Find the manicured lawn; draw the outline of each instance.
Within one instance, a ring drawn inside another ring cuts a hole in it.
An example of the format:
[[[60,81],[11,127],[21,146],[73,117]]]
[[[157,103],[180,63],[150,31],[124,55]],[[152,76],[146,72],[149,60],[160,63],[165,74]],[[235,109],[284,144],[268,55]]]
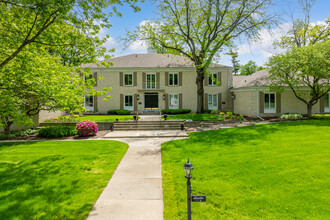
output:
[[[47,141],[45,142],[32,142],[0,143],[0,219],[85,219],[110,178],[127,149],[129,145],[115,141]]]
[[[312,114],[312,118],[317,119],[330,119],[330,114],[326,113],[328,114]]]
[[[133,120],[133,116],[131,115],[92,115],[90,116],[84,116],[77,118],[78,121],[91,120],[89,121],[100,122],[112,122],[116,120],[117,118],[120,122],[121,121]]]
[[[169,115],[168,115],[167,119],[179,120],[183,120],[192,119],[194,121],[206,121],[223,120],[224,118],[224,117],[219,115],[209,114],[203,114],[189,113],[187,114]]]
[[[285,122],[194,133],[189,133],[190,139],[172,141],[162,144],[162,172],[163,178],[164,212],[165,220],[186,219],[186,182],[183,167],[188,158],[195,167],[192,180],[192,189],[206,193],[207,198],[205,203],[201,202],[192,202],[192,219],[199,219],[330,219],[330,199],[330,120],[313,120],[309,121]]]

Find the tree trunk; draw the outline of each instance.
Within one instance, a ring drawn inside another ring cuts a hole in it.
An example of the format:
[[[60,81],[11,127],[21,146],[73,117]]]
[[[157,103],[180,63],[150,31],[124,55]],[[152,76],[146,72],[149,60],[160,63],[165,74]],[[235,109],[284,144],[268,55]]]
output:
[[[310,118],[311,118],[312,114],[312,106],[314,106],[310,103],[308,103],[307,106],[307,117]]]
[[[14,123],[12,122],[7,122],[4,128],[4,132],[6,136],[7,134],[7,137],[10,133],[10,126]]]
[[[197,75],[196,79],[197,91],[197,113],[203,113],[204,111],[204,86],[203,84],[205,76],[204,75],[204,69],[196,68]]]

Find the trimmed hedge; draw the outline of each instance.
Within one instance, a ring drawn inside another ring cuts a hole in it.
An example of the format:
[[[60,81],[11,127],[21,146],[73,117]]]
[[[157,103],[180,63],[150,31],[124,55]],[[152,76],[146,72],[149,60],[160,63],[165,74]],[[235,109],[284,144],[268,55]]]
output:
[[[204,109],[204,113],[211,113],[213,111],[209,109]]]
[[[109,110],[108,109],[107,114],[112,115],[130,115],[131,111],[127,110],[117,109],[113,109],[115,110]]]
[[[51,126],[47,127],[44,127],[38,130],[38,135],[39,137],[52,138],[57,138],[71,136],[77,135],[77,131],[75,127],[69,126]]]
[[[162,112],[162,114],[186,114],[191,112],[191,109],[163,109]]]

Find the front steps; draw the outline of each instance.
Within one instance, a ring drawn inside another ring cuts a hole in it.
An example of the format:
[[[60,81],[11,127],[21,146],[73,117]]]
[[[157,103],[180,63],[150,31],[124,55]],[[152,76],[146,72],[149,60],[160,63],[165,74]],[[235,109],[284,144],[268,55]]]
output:
[[[114,122],[113,125],[113,131],[135,130],[182,130],[184,125],[184,121],[167,121],[164,120],[160,121],[124,121]]]

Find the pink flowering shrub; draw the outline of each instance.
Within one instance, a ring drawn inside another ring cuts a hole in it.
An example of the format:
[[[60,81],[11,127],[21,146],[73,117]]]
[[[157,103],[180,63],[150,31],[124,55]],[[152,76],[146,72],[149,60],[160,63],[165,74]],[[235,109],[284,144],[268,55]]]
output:
[[[97,124],[95,122],[86,120],[88,121],[82,121],[78,123],[76,127],[78,135],[83,137],[96,135],[97,131]]]

